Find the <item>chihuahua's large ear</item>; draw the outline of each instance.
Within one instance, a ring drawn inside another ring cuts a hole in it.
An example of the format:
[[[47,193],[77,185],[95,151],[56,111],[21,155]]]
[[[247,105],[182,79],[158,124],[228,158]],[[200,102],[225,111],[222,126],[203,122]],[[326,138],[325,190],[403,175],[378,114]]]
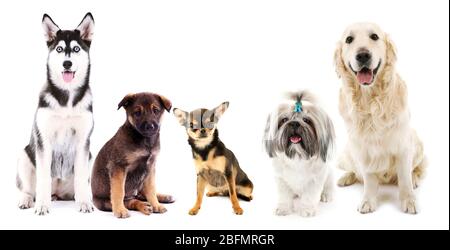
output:
[[[216,122],[219,120],[228,108],[229,106],[229,102],[225,102],[223,103],[217,107],[213,109],[214,115]]]
[[[87,42],[88,46],[89,46],[93,36],[94,30],[94,21],[93,17],[91,13],[87,13],[81,22],[76,29],[76,30],[80,31],[80,35],[81,39]]]
[[[118,110],[122,107],[126,109],[133,103],[135,96],[135,94],[129,94],[125,96],[118,105]]]
[[[188,112],[186,112],[177,108],[174,108],[173,111],[174,116],[176,117],[178,121],[182,126],[186,126],[188,114]]]
[[[60,29],[53,21],[48,14],[44,14],[42,21],[42,25],[44,30],[44,34],[48,45],[49,44],[52,43],[56,38],[56,34]]]
[[[163,96],[159,95],[160,102],[161,102],[167,112],[171,112],[170,111],[172,107],[172,104],[170,100]]]

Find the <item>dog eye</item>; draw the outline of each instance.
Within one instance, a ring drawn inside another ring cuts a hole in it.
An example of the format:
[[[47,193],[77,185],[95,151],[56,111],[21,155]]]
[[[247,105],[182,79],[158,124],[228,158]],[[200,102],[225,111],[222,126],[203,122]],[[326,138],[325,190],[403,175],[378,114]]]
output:
[[[58,46],[56,49],[57,52],[60,53],[64,51],[62,50],[64,50],[62,46]]]
[[[303,121],[308,124],[311,125],[312,121],[311,120],[307,118],[303,118]]]
[[[142,112],[140,111],[135,111],[134,114],[136,117],[140,117],[142,114]]]
[[[373,41],[377,41],[379,38],[379,36],[378,35],[374,33],[374,35],[373,33],[370,37]]]
[[[348,44],[351,44],[353,42],[354,38],[351,36],[349,36],[347,37],[345,42]]]
[[[194,129],[194,124],[192,123],[190,123],[190,128],[193,129]]]
[[[74,52],[78,53],[80,51],[80,47],[79,46],[75,46],[73,49]]]
[[[153,111],[155,114],[159,114],[160,112],[160,110],[156,108],[154,108]]]

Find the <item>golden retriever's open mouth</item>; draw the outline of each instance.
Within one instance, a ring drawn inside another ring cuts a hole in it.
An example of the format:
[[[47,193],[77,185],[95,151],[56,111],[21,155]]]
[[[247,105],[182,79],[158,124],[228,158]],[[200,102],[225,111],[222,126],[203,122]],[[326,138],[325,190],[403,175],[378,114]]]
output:
[[[359,71],[356,71],[352,69],[359,83],[362,85],[368,86],[372,84],[379,69],[381,65],[381,60],[375,69],[373,69],[373,70],[366,67],[361,68]]]

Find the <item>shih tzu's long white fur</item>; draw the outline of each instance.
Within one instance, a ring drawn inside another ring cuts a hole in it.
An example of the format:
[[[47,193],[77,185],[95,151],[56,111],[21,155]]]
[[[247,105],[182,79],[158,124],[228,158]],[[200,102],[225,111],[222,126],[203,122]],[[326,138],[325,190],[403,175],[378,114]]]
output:
[[[407,86],[396,71],[395,66],[397,58],[395,48],[390,38],[377,25],[368,23],[360,23],[349,26],[338,45],[335,54],[335,60],[337,72],[343,83],[340,93],[340,112],[347,126],[349,138],[347,147],[339,162],[338,167],[348,172],[338,181],[338,186],[347,186],[359,181],[364,183],[364,195],[358,210],[362,213],[374,212],[377,206],[376,197],[379,184],[398,184],[400,192],[401,207],[404,213],[417,214],[416,202],[413,188],[417,187],[424,174],[426,162],[422,143],[410,125],[410,116],[407,97]],[[372,80],[362,85],[358,76],[363,67],[373,72]],[[358,55],[361,51],[371,56],[365,65],[358,64]]]
[[[331,170],[327,164],[333,152],[335,136],[332,122],[324,110],[317,106],[313,96],[309,92],[301,91],[288,94],[290,104],[280,104],[267,120],[264,138],[264,145],[267,153],[273,160],[279,195],[279,201],[275,214],[280,215],[287,215],[293,213],[306,217],[315,216],[320,201],[327,202],[332,199],[332,177]]]

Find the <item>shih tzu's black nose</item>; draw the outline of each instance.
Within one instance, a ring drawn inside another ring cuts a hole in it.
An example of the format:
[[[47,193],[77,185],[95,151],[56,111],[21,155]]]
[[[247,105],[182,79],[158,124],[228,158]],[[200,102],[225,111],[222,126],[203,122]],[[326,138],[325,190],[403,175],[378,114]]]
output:
[[[63,67],[67,70],[71,68],[72,66],[72,62],[70,61],[64,61],[63,63]]]
[[[356,59],[360,64],[364,64],[363,65],[368,63],[371,59],[371,54],[369,52],[365,51],[361,52],[356,55]]]
[[[290,122],[288,125],[293,128],[299,128],[300,127],[300,123],[295,121],[294,122]]]

